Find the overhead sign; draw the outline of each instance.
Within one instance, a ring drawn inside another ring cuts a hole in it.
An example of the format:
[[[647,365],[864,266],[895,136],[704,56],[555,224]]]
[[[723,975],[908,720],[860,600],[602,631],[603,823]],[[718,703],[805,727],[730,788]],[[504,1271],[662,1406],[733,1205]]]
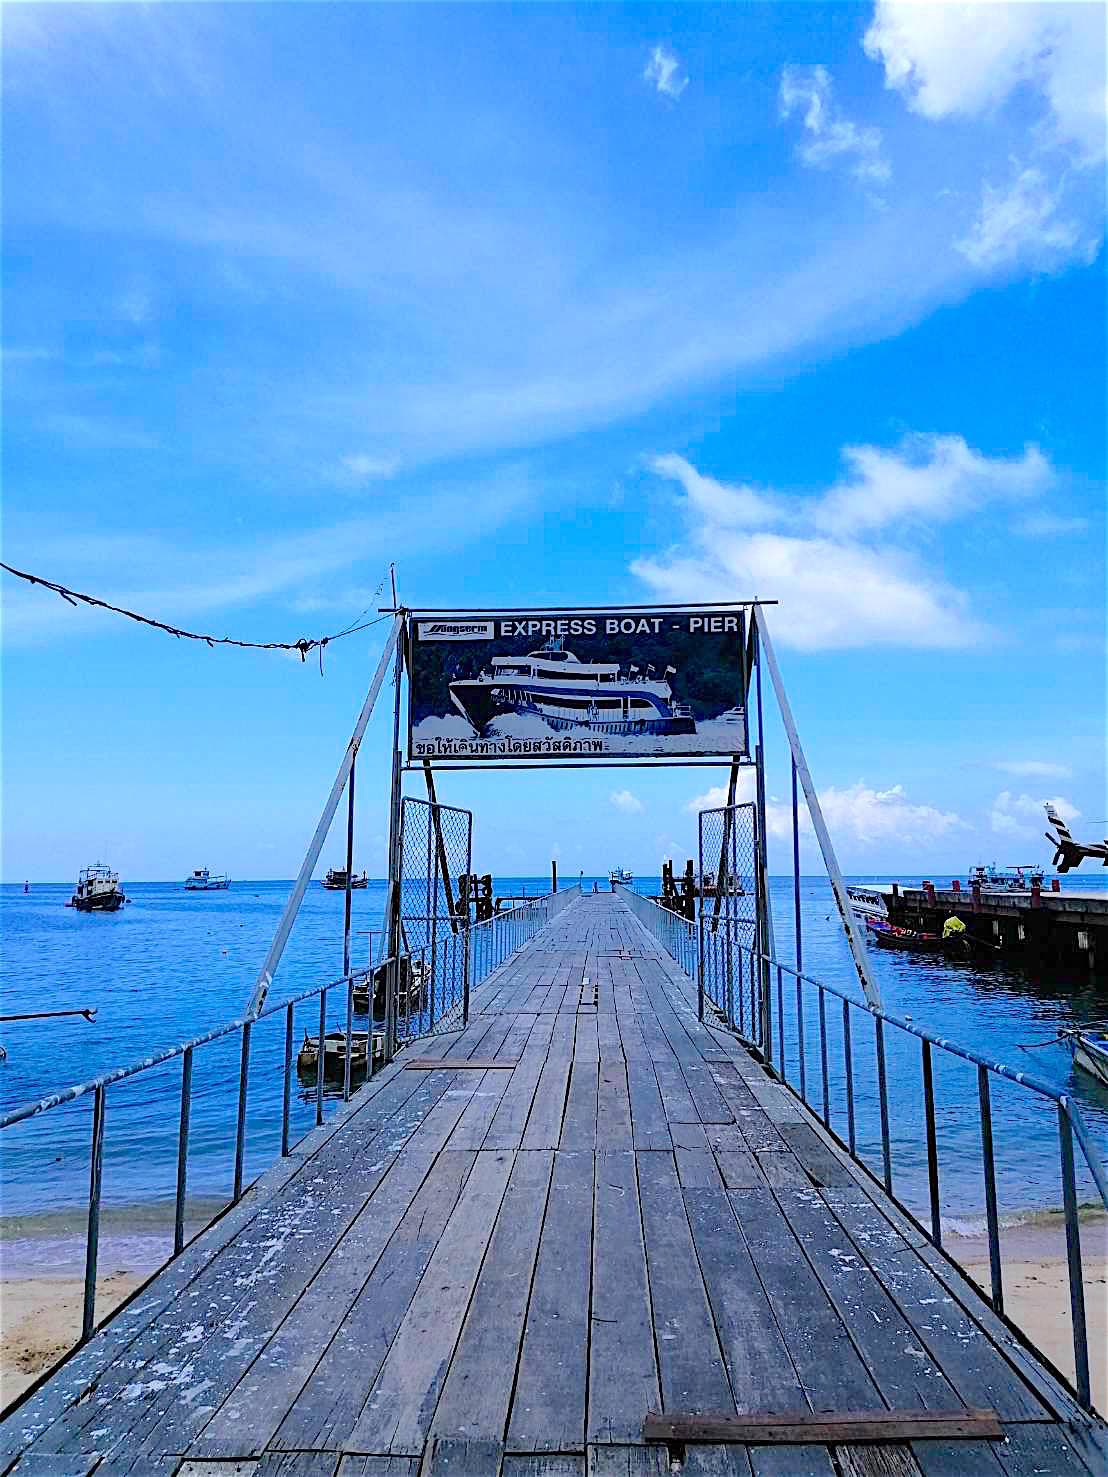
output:
[[[629,760],[725,756],[747,753],[744,677],[745,615],[741,609],[652,609],[500,612],[414,613],[410,618],[409,760]]]

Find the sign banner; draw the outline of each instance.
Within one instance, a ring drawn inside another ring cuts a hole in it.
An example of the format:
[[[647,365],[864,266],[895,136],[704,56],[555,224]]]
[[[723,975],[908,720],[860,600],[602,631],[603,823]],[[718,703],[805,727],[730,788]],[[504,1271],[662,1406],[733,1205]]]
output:
[[[409,760],[620,760],[721,757],[747,754],[744,672],[745,612],[705,608],[675,610],[660,607],[646,610],[471,612],[443,616],[416,612],[410,616]]]

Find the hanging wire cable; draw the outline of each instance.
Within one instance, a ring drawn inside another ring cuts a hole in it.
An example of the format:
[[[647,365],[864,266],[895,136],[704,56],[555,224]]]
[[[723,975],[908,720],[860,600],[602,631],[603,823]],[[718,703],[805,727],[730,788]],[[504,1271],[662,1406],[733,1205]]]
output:
[[[82,592],[76,591],[43,577],[19,570],[0,561],[0,568],[17,578],[52,591],[75,607],[79,603],[119,614],[138,623],[160,630],[177,638],[205,642],[209,647],[228,646],[247,649],[296,651],[304,662],[311,651],[319,650],[321,673],[323,649],[333,642],[371,627],[389,618],[386,614],[367,621],[360,619],[371,610],[383,587],[389,571],[383,575],[366,608],[351,624],[334,634],[318,638],[302,638],[294,642],[267,641],[259,642],[193,632],[130,610]]]

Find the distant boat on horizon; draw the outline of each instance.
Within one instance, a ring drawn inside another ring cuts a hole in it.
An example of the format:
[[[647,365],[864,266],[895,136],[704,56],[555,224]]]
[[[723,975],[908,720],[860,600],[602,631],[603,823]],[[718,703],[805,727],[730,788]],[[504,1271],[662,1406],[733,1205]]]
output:
[[[321,884],[326,890],[346,890],[348,875],[346,869],[330,868]],[[364,889],[368,887],[368,875],[364,870],[360,875],[354,874],[350,879],[349,885],[352,890],[359,889]]]
[[[202,890],[224,890],[230,887],[230,879],[228,874],[213,874],[207,867],[195,869],[185,881],[184,886],[185,890],[195,891]]]

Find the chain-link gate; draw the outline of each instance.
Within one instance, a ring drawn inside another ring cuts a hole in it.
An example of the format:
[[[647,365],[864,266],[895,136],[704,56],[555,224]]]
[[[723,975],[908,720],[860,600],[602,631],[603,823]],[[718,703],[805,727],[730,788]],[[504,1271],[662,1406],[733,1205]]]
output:
[[[720,1010],[731,1027],[760,1047],[763,1037],[765,982],[753,961],[759,942],[759,885],[756,865],[757,849],[757,822],[755,805],[747,803],[699,812],[698,937],[699,986],[704,996]]]
[[[408,797],[402,800],[399,854],[399,959],[396,990],[396,1026],[398,1039],[428,1034],[440,1028],[454,1029],[464,1012],[469,988],[468,934],[472,836],[472,812]],[[380,968],[374,973],[381,976],[383,993],[386,971]]]

